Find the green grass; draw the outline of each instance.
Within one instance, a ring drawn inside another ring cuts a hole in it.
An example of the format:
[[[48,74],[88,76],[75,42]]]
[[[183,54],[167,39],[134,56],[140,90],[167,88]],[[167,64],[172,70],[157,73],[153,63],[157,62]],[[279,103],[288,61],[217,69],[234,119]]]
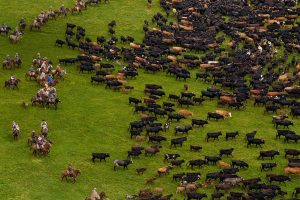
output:
[[[27,102],[34,96],[39,88],[35,81],[26,81],[24,75],[37,51],[57,64],[58,58],[73,57],[79,53],[65,48],[54,47],[54,41],[58,38],[64,39],[65,22],[74,23],[86,28],[89,37],[95,40],[96,36],[101,35],[107,36],[107,24],[114,18],[117,22],[116,31],[117,35],[132,35],[140,42],[143,37],[142,26],[144,18],[150,21],[153,14],[160,10],[158,0],[151,9],[147,9],[146,1],[111,0],[111,4],[90,8],[81,15],[76,15],[50,22],[39,31],[31,31],[27,30],[20,44],[12,45],[5,36],[0,36],[0,55],[1,61],[8,52],[12,57],[18,51],[23,61],[23,68],[12,71],[1,70],[0,83],[5,82],[13,72],[22,81],[19,90],[10,90],[0,87],[0,125],[1,129],[0,142],[0,199],[82,199],[90,193],[91,189],[95,187],[100,191],[105,191],[112,200],[122,200],[126,194],[136,193],[139,189],[148,187],[163,187],[166,193],[175,193],[177,183],[171,181],[172,173],[184,171],[192,171],[184,166],[180,169],[174,169],[170,175],[158,179],[153,186],[144,185],[145,179],[154,176],[158,167],[166,165],[163,161],[163,153],[178,152],[187,161],[191,159],[201,158],[205,155],[217,155],[220,148],[235,147],[233,159],[241,159],[247,161],[251,167],[247,170],[242,170],[239,174],[246,178],[261,176],[264,179],[266,172],[259,173],[260,162],[257,158],[260,148],[247,148],[244,139],[244,134],[253,130],[258,130],[258,136],[267,140],[264,150],[278,149],[281,154],[273,160],[279,165],[272,173],[282,174],[286,161],[283,155],[284,148],[300,148],[296,143],[284,144],[282,140],[275,140],[275,130],[272,126],[271,119],[272,114],[263,114],[263,108],[254,108],[249,100],[246,109],[240,111],[232,110],[233,115],[231,119],[218,122],[212,122],[204,128],[195,128],[189,134],[188,140],[182,148],[169,150],[169,141],[163,143],[162,151],[152,158],[142,155],[140,159],[135,159],[128,171],[120,169],[114,172],[112,168],[112,161],[116,159],[125,159],[130,148],[135,142],[130,140],[127,128],[130,121],[138,120],[138,116],[133,114],[133,107],[128,105],[128,96],[142,98],[144,83],[151,83],[161,84],[168,93],[180,93],[184,83],[162,73],[153,74],[141,72],[136,80],[129,80],[127,84],[135,86],[135,90],[127,95],[105,89],[103,85],[91,85],[89,81],[90,74],[79,74],[75,66],[64,66],[67,70],[67,77],[57,86],[58,96],[63,100],[56,111],[32,106],[25,110],[20,106],[23,100]],[[14,1],[6,1],[0,0],[0,16],[1,22],[5,22],[13,28],[21,17],[25,17],[28,24],[42,9],[46,9],[51,5],[55,8],[59,7],[62,1],[36,1],[32,0]],[[46,157],[34,157],[26,143],[32,130],[38,130],[42,118],[48,122],[50,131],[49,136],[54,142],[50,155]],[[222,132],[239,130],[242,134],[235,140],[225,142],[223,136],[219,141],[206,143],[204,139],[207,132],[221,130]],[[81,169],[82,173],[75,184],[60,181],[60,174],[70,162],[77,168]],[[216,101],[207,100],[200,106],[195,106],[192,110],[195,118],[206,118],[207,111],[213,111],[217,108]],[[89,156],[93,152],[110,152],[111,158],[105,163],[92,163]],[[13,141],[10,134],[10,128],[13,120],[17,121],[21,128],[21,136],[18,141]],[[191,91],[195,91],[199,95],[200,91],[210,86],[192,79],[187,81]],[[282,186],[290,195],[294,187],[299,186],[299,177],[293,177],[293,181]],[[174,137],[173,132],[174,125],[190,124],[190,118],[179,123],[172,123],[170,130],[165,134],[169,140]],[[203,150],[199,153],[191,153],[188,149],[190,144],[198,144],[203,146]],[[204,175],[209,171],[218,171],[216,166],[207,166],[199,170]],[[139,167],[147,167],[146,173],[142,176],[137,176],[134,169]],[[299,119],[293,119],[295,125],[292,130],[299,131]],[[211,193],[213,189],[200,189],[201,192]],[[71,5],[74,1],[64,1],[65,5]],[[175,195],[176,199],[184,199],[179,195]],[[231,158],[224,158],[228,163]],[[160,102],[168,100],[164,97]],[[167,119],[161,119],[162,123]],[[149,146],[146,142],[143,146]]]

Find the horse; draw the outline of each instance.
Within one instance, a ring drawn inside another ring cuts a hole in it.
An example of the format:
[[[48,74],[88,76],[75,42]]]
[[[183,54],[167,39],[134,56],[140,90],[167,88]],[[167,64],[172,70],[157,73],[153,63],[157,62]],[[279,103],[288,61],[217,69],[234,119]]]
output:
[[[5,83],[4,87],[9,88],[15,89],[16,87],[18,90],[18,84],[20,81],[20,79],[15,79],[14,81],[10,80],[5,81]]]
[[[13,62],[11,59],[10,61],[4,60],[2,64],[3,69],[12,69],[13,67]]]
[[[20,41],[22,38],[22,34],[20,33],[17,35],[12,35],[14,34],[9,35],[9,39],[12,43],[16,43]]]
[[[82,13],[82,9],[78,6],[75,7],[71,9],[71,12],[73,15],[76,11],[79,15],[80,14]]]
[[[31,147],[33,155],[37,155],[39,153],[43,155],[48,155],[50,152],[51,143],[49,141],[45,141],[45,144],[44,142],[43,148],[41,148],[39,149],[37,145],[38,144],[33,143]]]
[[[20,59],[19,60],[15,61],[17,60],[13,60],[12,63],[13,67],[16,68],[21,68],[22,62]]]
[[[39,30],[40,30],[40,29],[42,25],[42,23],[40,22],[34,21],[30,26],[30,30],[31,32],[33,28],[35,28]]]
[[[49,109],[50,105],[52,105],[56,108],[54,109],[57,109],[57,104],[61,102],[62,101],[58,98],[54,98],[56,99],[54,101],[50,101],[50,100],[49,98],[46,102],[46,104]]]
[[[4,31],[1,27],[0,31],[0,35],[3,33],[7,35],[8,35],[8,34],[11,30],[10,26],[9,28],[8,26]]]
[[[76,181],[76,177],[81,174],[81,170],[79,169],[74,169],[72,174],[69,174],[67,170],[63,171],[62,176],[61,174],[61,179],[63,182],[63,178],[64,179],[68,180],[68,176],[69,177],[73,179],[73,183],[77,182]]]
[[[45,103],[43,99],[41,98],[36,97],[38,96],[34,96],[34,98],[33,96],[31,100],[32,106],[36,106],[35,105],[39,104],[43,106],[45,105]]]
[[[19,134],[20,136],[20,130],[16,128],[12,131],[12,135],[15,141],[16,139],[17,141]]]
[[[29,76],[30,81],[32,77],[33,78],[36,80],[37,78],[37,73],[33,71],[29,71],[25,74],[25,78],[26,80]]]

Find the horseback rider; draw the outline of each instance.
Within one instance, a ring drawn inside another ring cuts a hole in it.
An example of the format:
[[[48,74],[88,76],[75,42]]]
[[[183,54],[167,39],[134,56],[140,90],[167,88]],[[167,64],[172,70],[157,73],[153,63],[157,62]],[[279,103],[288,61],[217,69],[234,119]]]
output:
[[[14,75],[12,74],[11,73],[10,82],[12,84],[14,84],[15,80],[16,80]]]
[[[51,75],[48,75],[47,80],[49,86],[51,86],[53,83],[53,79]]]
[[[36,133],[33,129],[31,136],[31,140],[34,142],[36,142]]]
[[[12,127],[13,132],[15,130],[19,130],[19,125],[14,121],[13,120]]]
[[[68,166],[67,171],[68,175],[73,175],[73,168],[71,162]]]
[[[21,25],[26,23],[24,18],[21,18],[20,22],[18,23]]]
[[[20,58],[18,53],[16,53],[14,59],[15,62],[18,63],[20,62]]]
[[[37,55],[36,59],[39,60],[41,59],[41,57],[40,53],[37,53]]]
[[[42,136],[39,136],[38,138],[37,145],[37,149],[43,149],[44,142]]]
[[[1,31],[6,32],[7,28],[7,26],[4,22],[1,27]]]
[[[42,130],[45,126],[47,129],[47,122],[43,119],[41,123],[41,128]]]
[[[96,200],[100,199],[100,197],[97,191],[96,192],[96,188],[94,188],[91,193],[90,198],[92,200]]]
[[[8,64],[11,60],[10,56],[8,55],[10,54],[7,54],[5,60]]]
[[[65,8],[63,3],[60,8],[60,12],[63,13],[65,13]]]
[[[19,32],[18,28],[15,28],[15,29],[12,34],[13,35],[17,37],[20,36],[20,32]]]
[[[55,72],[58,74],[60,74],[61,70],[61,66],[62,65],[58,64],[55,69]]]

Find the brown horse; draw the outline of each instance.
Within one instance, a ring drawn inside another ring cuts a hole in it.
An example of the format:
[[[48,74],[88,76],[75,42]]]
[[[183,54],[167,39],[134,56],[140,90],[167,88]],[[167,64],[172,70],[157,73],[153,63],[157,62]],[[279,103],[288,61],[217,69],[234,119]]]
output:
[[[20,136],[20,130],[16,129],[14,129],[12,133],[12,135],[15,141],[16,139],[17,141],[19,134]]]
[[[31,32],[33,28],[35,28],[39,30],[40,30],[40,29],[42,25],[42,23],[40,22],[33,22],[30,26],[30,30]]]
[[[285,175],[292,174],[296,175],[300,175],[300,168],[298,167],[293,168],[289,167],[285,167],[287,168],[284,168],[284,171]]]
[[[50,153],[51,143],[48,141],[46,141],[45,144],[44,144],[42,149],[38,149],[37,144],[32,144],[31,148],[32,148],[33,155],[39,155],[37,154],[44,155],[48,155]]]
[[[34,72],[28,71],[25,75],[26,80],[29,76],[30,81],[32,77],[33,78],[36,80],[37,76],[36,72],[32,71]]]
[[[12,60],[8,61],[6,60],[4,61],[3,61],[2,65],[3,69],[12,69],[13,67],[13,61]]]
[[[45,103],[43,99],[41,98],[39,98],[35,96],[34,97],[33,96],[31,100],[32,106],[34,106],[38,104],[42,105],[44,108],[45,104]]]
[[[62,182],[64,178],[65,179],[68,180],[68,177],[72,178],[73,181],[71,182],[75,183],[76,182],[76,178],[80,173],[81,175],[81,173],[80,169],[74,169],[72,174],[69,174],[67,170],[63,171],[62,176],[61,174],[61,178]]]
[[[78,6],[77,6],[73,8],[72,7],[71,12],[72,14],[76,13],[81,14],[82,13],[82,9]]]
[[[9,80],[5,81],[5,83],[4,87],[9,88],[15,89],[16,87],[18,90],[18,85],[20,81],[20,79],[17,79],[13,81]]]
[[[21,68],[22,64],[22,61],[20,59],[17,61],[13,60],[12,63],[13,67],[16,68]]]

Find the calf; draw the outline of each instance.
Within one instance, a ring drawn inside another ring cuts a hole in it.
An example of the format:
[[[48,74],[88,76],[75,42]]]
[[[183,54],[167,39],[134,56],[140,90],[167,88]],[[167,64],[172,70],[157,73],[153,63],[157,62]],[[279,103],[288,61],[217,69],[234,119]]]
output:
[[[249,139],[247,144],[247,148],[248,147],[253,144],[255,144],[256,148],[258,146],[262,147],[261,144],[265,144],[265,141],[262,139],[256,138],[252,138],[254,139]]]
[[[273,168],[278,166],[277,165],[276,163],[261,163],[261,171],[271,169],[271,172]]]
[[[249,168],[249,166],[246,162],[239,160],[232,160],[232,167],[234,168],[236,166],[240,168]]]
[[[192,126],[196,125],[204,127],[203,126],[206,124],[208,124],[208,121],[206,120],[192,119]]]
[[[263,159],[266,157],[270,157],[272,159],[277,155],[279,155],[279,152],[275,150],[272,150],[268,151],[260,151],[260,153],[259,160],[260,158]]]
[[[102,160],[106,161],[106,157],[107,158],[111,156],[107,153],[92,153],[92,161],[95,162],[95,159],[100,159],[100,163]]]
[[[138,175],[142,175],[146,170],[146,168],[137,168],[136,171]]]
[[[190,145],[190,151],[198,151],[202,149],[202,147],[197,145]]]
[[[212,138],[215,140],[215,139],[219,140],[219,138],[217,138],[223,134],[220,132],[210,132],[212,133],[207,133],[206,141],[208,142],[209,139]]]
[[[226,136],[226,140],[228,140],[230,138],[234,138],[239,135],[239,132],[237,131],[235,132],[227,132],[225,138]]]
[[[228,156],[230,156],[228,155],[233,156],[232,153],[234,149],[232,148],[228,149],[222,149],[218,152],[220,152],[219,155],[221,157],[224,155]]]

